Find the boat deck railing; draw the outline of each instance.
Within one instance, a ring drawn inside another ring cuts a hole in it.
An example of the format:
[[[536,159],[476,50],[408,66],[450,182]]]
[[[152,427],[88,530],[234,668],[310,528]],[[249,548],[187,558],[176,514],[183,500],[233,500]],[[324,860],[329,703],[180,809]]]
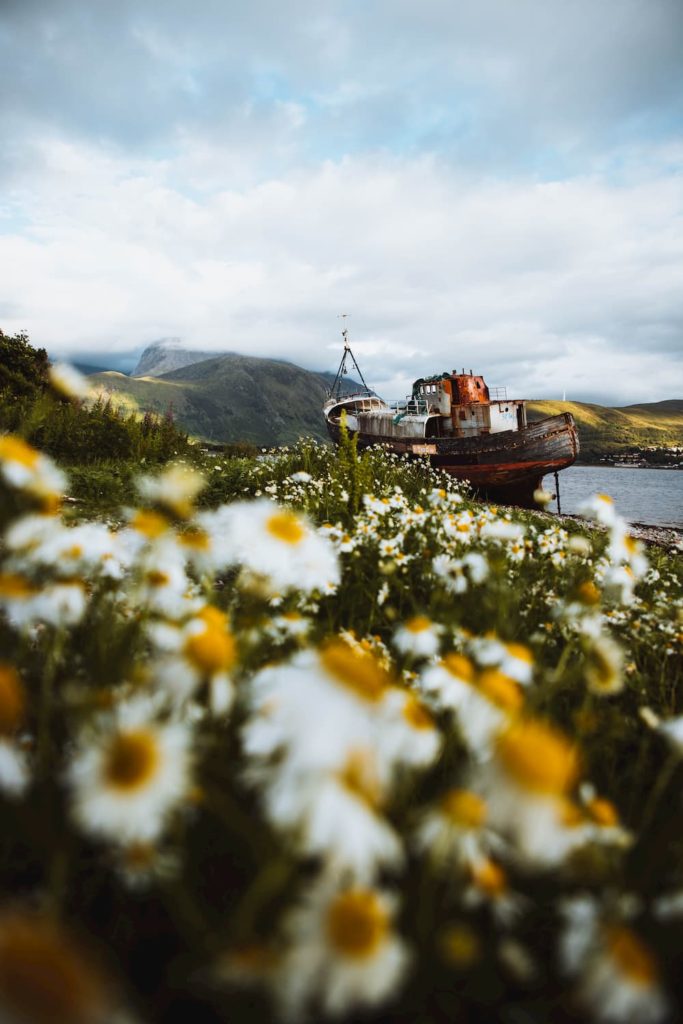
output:
[[[507,391],[507,387],[495,387],[493,388],[489,388],[489,394],[490,400],[495,401],[508,401]]]
[[[366,399],[370,400],[381,401],[370,389],[362,389],[351,392],[344,392],[338,393],[330,389],[327,393],[327,401],[333,400],[341,402],[351,399]]]
[[[412,415],[427,415],[429,411],[429,404],[426,399],[406,398],[408,399],[390,401],[388,404],[393,412]]]

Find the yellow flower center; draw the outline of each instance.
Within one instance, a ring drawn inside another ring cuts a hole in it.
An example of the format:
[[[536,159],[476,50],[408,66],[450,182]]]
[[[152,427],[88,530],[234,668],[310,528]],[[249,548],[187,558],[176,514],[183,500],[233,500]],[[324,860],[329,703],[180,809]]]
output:
[[[266,528],[268,532],[278,540],[286,544],[294,546],[299,544],[303,540],[305,533],[302,523],[298,516],[293,512],[286,510],[282,510],[270,516],[266,522]]]
[[[202,551],[208,550],[210,544],[208,534],[203,530],[197,527],[191,527],[184,531],[180,536],[180,543],[193,550]]]
[[[622,683],[620,670],[620,666],[615,657],[611,657],[608,651],[597,643],[590,651],[589,662],[587,673],[591,688],[594,692],[611,693],[619,692]]]
[[[608,494],[600,493],[596,496],[599,500],[610,505],[614,503],[612,498]]]
[[[39,458],[39,452],[33,448],[20,438],[12,435],[4,435],[0,437],[0,459],[5,461],[18,463],[28,469],[35,469]]]
[[[507,879],[504,870],[497,864],[489,859],[485,859],[477,864],[472,870],[472,879],[475,886],[489,897],[493,898],[501,896],[507,890]]]
[[[597,824],[604,827],[613,827],[619,825],[619,817],[618,812],[614,805],[608,800],[603,798],[595,797],[587,803],[586,809],[591,819]]]
[[[225,627],[224,623],[218,624],[208,621],[205,629],[201,632],[189,636],[185,643],[184,652],[187,658],[203,673],[210,676],[222,671],[227,671],[236,661],[236,645],[234,637]],[[221,615],[218,609],[209,609]]]
[[[581,825],[585,822],[585,818],[582,808],[570,800],[564,800],[561,804],[560,820],[562,825],[567,828],[575,828]]]
[[[320,655],[322,666],[328,673],[360,697],[373,702],[380,700],[391,682],[390,676],[381,666],[372,654],[353,649],[342,640],[333,640],[324,647]]]
[[[122,855],[123,864],[127,869],[133,873],[139,872],[143,873],[153,868],[157,855],[156,847],[152,843],[139,842],[131,844],[124,849]]]
[[[470,684],[474,681],[475,673],[474,667],[470,659],[463,655],[455,653],[449,653],[444,658],[442,663],[452,676]]]
[[[410,619],[405,622],[405,629],[412,633],[417,634],[429,630],[432,625],[431,621],[427,616],[419,615]]]
[[[334,950],[343,956],[358,960],[366,959],[372,956],[385,940],[389,927],[388,915],[375,892],[368,889],[353,889],[345,892],[334,899],[327,911],[326,926],[327,938]]]
[[[252,943],[252,944],[239,947],[231,950],[224,959],[229,971],[235,972],[239,975],[256,976],[260,975],[264,976],[271,972],[278,962],[278,957],[275,951],[264,944]]]
[[[479,689],[491,703],[507,713],[514,714],[520,710],[524,701],[522,689],[514,680],[497,669],[486,669],[479,674],[478,685]]]
[[[525,645],[517,643],[510,643],[505,645],[508,654],[514,658],[527,664],[533,664],[534,658],[530,649]]]
[[[538,721],[528,720],[516,722],[498,736],[496,743],[496,753],[504,769],[524,788],[546,794],[562,794],[571,788],[578,776],[579,760],[576,747],[554,728]]]
[[[593,581],[589,580],[582,583],[577,590],[577,595],[580,602],[587,606],[594,606],[598,604],[600,600],[600,591]]]
[[[205,605],[198,613],[197,617],[201,619],[208,626],[217,629],[227,629],[228,618],[227,614],[213,605]]]
[[[375,810],[381,806],[382,800],[382,786],[378,775],[376,759],[372,749],[360,748],[350,752],[345,765],[339,777],[343,785],[358,798]]]
[[[33,1024],[85,1024],[89,1021],[110,1019],[102,982],[67,935],[52,922],[36,914],[11,912],[0,918],[0,999],[3,1020],[29,1021]]]
[[[659,972],[654,957],[639,938],[627,926],[611,926],[606,929],[606,942],[608,950],[619,968],[630,982],[647,988],[658,981]]]
[[[150,570],[146,575],[146,579],[149,585],[153,587],[159,587],[167,585],[170,581],[170,578],[168,574],[158,570]]]
[[[23,577],[16,574],[6,573],[0,573],[0,598],[18,599],[27,598],[37,593],[36,588],[27,580]]]
[[[475,932],[465,925],[453,925],[446,928],[440,937],[439,946],[442,955],[445,961],[461,968],[468,967],[477,961],[481,954],[481,944]]]
[[[60,495],[55,493],[49,493],[41,496],[40,503],[43,512],[48,515],[55,515],[61,508],[62,503]]]
[[[451,789],[441,798],[440,805],[443,812],[454,824],[466,828],[478,828],[483,824],[486,814],[486,805],[483,799],[473,792],[462,789]]]
[[[169,522],[164,516],[157,512],[150,510],[141,509],[137,511],[132,519],[130,524],[133,529],[142,534],[149,540],[155,539],[162,535],[169,527]]]
[[[410,726],[417,730],[429,730],[434,728],[434,723],[431,716],[419,700],[410,692],[406,698],[403,708],[403,716]]]
[[[129,792],[144,787],[154,776],[158,770],[160,755],[157,739],[151,731],[142,729],[133,731],[119,733],[114,739],[107,752],[104,771],[106,782],[116,789]]]
[[[25,692],[18,672],[13,666],[5,663],[0,663],[0,735],[10,735],[15,732],[23,719],[25,707]]]

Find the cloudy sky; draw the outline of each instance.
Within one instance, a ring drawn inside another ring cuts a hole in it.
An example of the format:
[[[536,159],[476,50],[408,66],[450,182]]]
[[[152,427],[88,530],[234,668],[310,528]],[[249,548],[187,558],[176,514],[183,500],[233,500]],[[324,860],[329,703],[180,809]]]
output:
[[[159,337],[178,336],[189,346],[286,358],[312,369],[335,369],[339,358],[339,313],[347,313],[352,343],[367,379],[386,397],[402,396],[413,377],[465,365],[524,397],[562,397],[615,404],[683,397],[683,5],[676,0],[180,0],[0,0],[0,38],[3,80],[0,100],[0,326],[7,334],[24,329],[53,355],[95,358],[111,365]]]

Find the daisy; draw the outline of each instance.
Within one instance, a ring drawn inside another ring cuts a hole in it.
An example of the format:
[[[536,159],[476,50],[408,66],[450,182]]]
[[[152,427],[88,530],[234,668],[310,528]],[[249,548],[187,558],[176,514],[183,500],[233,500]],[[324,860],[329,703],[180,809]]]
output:
[[[388,761],[408,765],[426,767],[436,759],[442,746],[442,737],[432,717],[413,692],[393,686],[379,710],[379,748]]]
[[[119,542],[117,536],[101,523],[85,523],[66,528],[49,516],[27,516],[15,522],[6,535],[8,548],[25,557],[31,564],[50,567],[52,571],[63,577],[100,573],[106,577],[121,579],[130,560],[124,548]],[[46,521],[50,519],[54,522],[51,528]]]
[[[13,573],[0,573],[0,609],[3,609],[10,624],[20,629],[39,623],[45,623],[59,628],[75,624],[82,619],[86,608],[86,596],[83,583],[79,580],[56,582],[40,588],[21,575]]]
[[[202,474],[193,468],[178,463],[170,466],[157,476],[144,476],[137,479],[137,489],[144,501],[151,505],[158,505],[180,519],[187,519],[192,515],[195,499],[206,483]]]
[[[480,536],[486,540],[515,541],[519,541],[524,537],[525,531],[524,527],[520,524],[514,523],[506,519],[495,519],[485,523],[480,530]]]
[[[78,749],[68,770],[74,816],[83,830],[95,836],[123,844],[156,839],[161,834],[171,812],[176,808],[188,791],[190,770],[189,763],[190,730],[187,725],[172,721],[158,721],[152,701],[136,697],[117,706],[110,718],[101,721],[94,735],[81,735]]]
[[[25,755],[16,741],[16,735],[24,720],[26,701],[25,691],[19,674],[13,665],[0,662],[0,788],[10,799],[22,796],[28,785],[29,779],[28,768]]]
[[[74,400],[82,400],[88,398],[91,390],[87,379],[74,367],[65,363],[58,363],[50,366],[48,372],[49,381],[53,389],[65,397]]]
[[[323,857],[329,875],[352,877],[357,880],[371,880],[380,868],[399,868],[403,860],[403,848],[398,835],[381,814],[381,808],[388,794],[381,775],[381,765],[371,748],[358,747],[350,751],[345,763],[338,770],[319,773],[306,772],[286,766],[273,775],[265,793],[265,806],[269,820],[292,835],[303,855]]]
[[[55,511],[66,487],[66,477],[47,456],[27,444],[23,439],[11,434],[2,434],[0,438],[0,474],[9,486],[36,497],[48,511]]]
[[[451,652],[443,657],[441,662],[424,670],[419,681],[420,689],[432,698],[439,710],[446,709],[453,711],[465,710],[467,704],[472,696],[476,672],[474,665],[469,658],[461,654]]]
[[[279,508],[266,499],[252,502],[240,502],[198,517],[200,525],[215,537],[217,558],[216,569],[233,564],[241,564],[250,574],[262,578],[275,593],[294,589],[309,591],[325,588],[327,584],[337,585],[340,579],[338,558],[331,544],[314,530],[307,519],[288,509]]]
[[[174,540],[163,538],[157,544],[146,549],[139,556],[136,567],[136,581],[132,589],[131,598],[135,604],[146,608],[149,612],[172,619],[178,619],[189,612],[188,599],[191,595],[191,586],[185,570],[185,559],[183,553]]]
[[[487,760],[491,755],[491,744],[495,735],[509,724],[522,710],[524,698],[521,688],[518,683],[497,669],[484,669],[476,678],[476,686],[472,689],[468,703],[457,713],[461,734],[472,754],[480,761]]]
[[[577,976],[577,1000],[602,1024],[629,1024],[632,1020],[644,1024],[655,1024],[669,1015],[667,1001],[661,986],[659,966],[653,954],[638,935],[629,926],[619,923],[604,923],[599,920],[594,904],[588,898],[568,902],[564,909],[567,922],[561,937],[560,954],[565,972]]]
[[[436,868],[447,873],[453,866],[460,868],[474,865],[484,860],[494,842],[492,834],[486,827],[487,808],[484,800],[476,793],[470,790],[454,788],[444,793],[438,803],[424,814],[415,835],[415,846],[429,855]]]
[[[169,693],[182,701],[190,697],[202,683],[207,683],[212,711],[216,714],[225,714],[231,707],[233,696],[232,672],[237,662],[237,646],[235,638],[229,627],[227,615],[215,606],[206,605],[192,611],[191,616],[181,627],[166,623],[151,624],[148,635],[161,655],[154,666],[154,677]]]
[[[579,766],[577,749],[561,733],[543,722],[531,719],[516,719],[496,735],[492,743],[492,757],[479,773],[478,779],[488,800],[490,820],[493,827],[513,840],[520,856],[532,864],[554,864],[562,861],[583,837],[572,829],[574,822],[565,817],[566,796],[576,782]]]
[[[479,860],[470,867],[470,883],[464,893],[464,904],[471,907],[489,906],[494,916],[503,924],[509,924],[517,917],[522,907],[522,900],[510,890],[506,871],[495,861],[487,857]]]
[[[497,668],[508,677],[523,685],[529,684],[532,678],[534,662],[533,655],[527,646],[517,642],[506,643],[493,635],[481,638],[475,638],[470,642],[470,647],[478,663],[483,666]]]
[[[588,648],[585,675],[588,688],[590,692],[598,696],[612,696],[621,692],[624,686],[623,669],[624,658],[622,648],[609,637],[603,635],[595,639]]]
[[[440,643],[440,635],[443,631],[442,627],[432,622],[427,616],[417,615],[405,622],[396,632],[393,639],[394,645],[399,652],[413,657],[426,658],[432,657],[438,652]]]
[[[288,763],[300,771],[340,770],[353,748],[374,746],[378,733],[378,712],[395,681],[374,655],[340,639],[332,639],[318,651],[307,650],[299,652],[287,664],[264,668],[250,682],[253,713],[245,727],[243,736],[247,753],[266,759],[277,753],[286,752]],[[311,720],[316,722],[316,729],[310,729]]]
[[[577,511],[581,515],[593,520],[606,527],[613,527],[619,520],[613,500],[609,495],[603,494],[597,494],[592,496],[580,505]]]
[[[392,921],[395,911],[395,900],[384,891],[367,887],[336,888],[324,877],[308,894],[305,900],[287,915],[284,926],[288,944],[276,981],[276,993],[288,1018],[298,1020],[317,1005],[324,1014],[338,1017],[357,1009],[376,1006],[397,995],[409,962],[407,947],[392,929]]]

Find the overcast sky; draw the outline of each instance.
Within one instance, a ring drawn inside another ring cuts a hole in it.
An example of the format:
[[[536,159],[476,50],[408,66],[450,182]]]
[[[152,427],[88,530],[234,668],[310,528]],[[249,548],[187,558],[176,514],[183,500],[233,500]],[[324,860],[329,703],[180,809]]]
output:
[[[352,344],[367,379],[386,397],[402,396],[413,377],[465,365],[518,396],[577,399],[615,404],[683,397],[683,0],[177,0],[0,0],[0,134],[0,326],[7,334],[24,329],[53,355],[113,361],[163,336],[178,336],[189,346],[280,357],[313,369],[335,369],[341,353],[338,313],[347,313]]]

